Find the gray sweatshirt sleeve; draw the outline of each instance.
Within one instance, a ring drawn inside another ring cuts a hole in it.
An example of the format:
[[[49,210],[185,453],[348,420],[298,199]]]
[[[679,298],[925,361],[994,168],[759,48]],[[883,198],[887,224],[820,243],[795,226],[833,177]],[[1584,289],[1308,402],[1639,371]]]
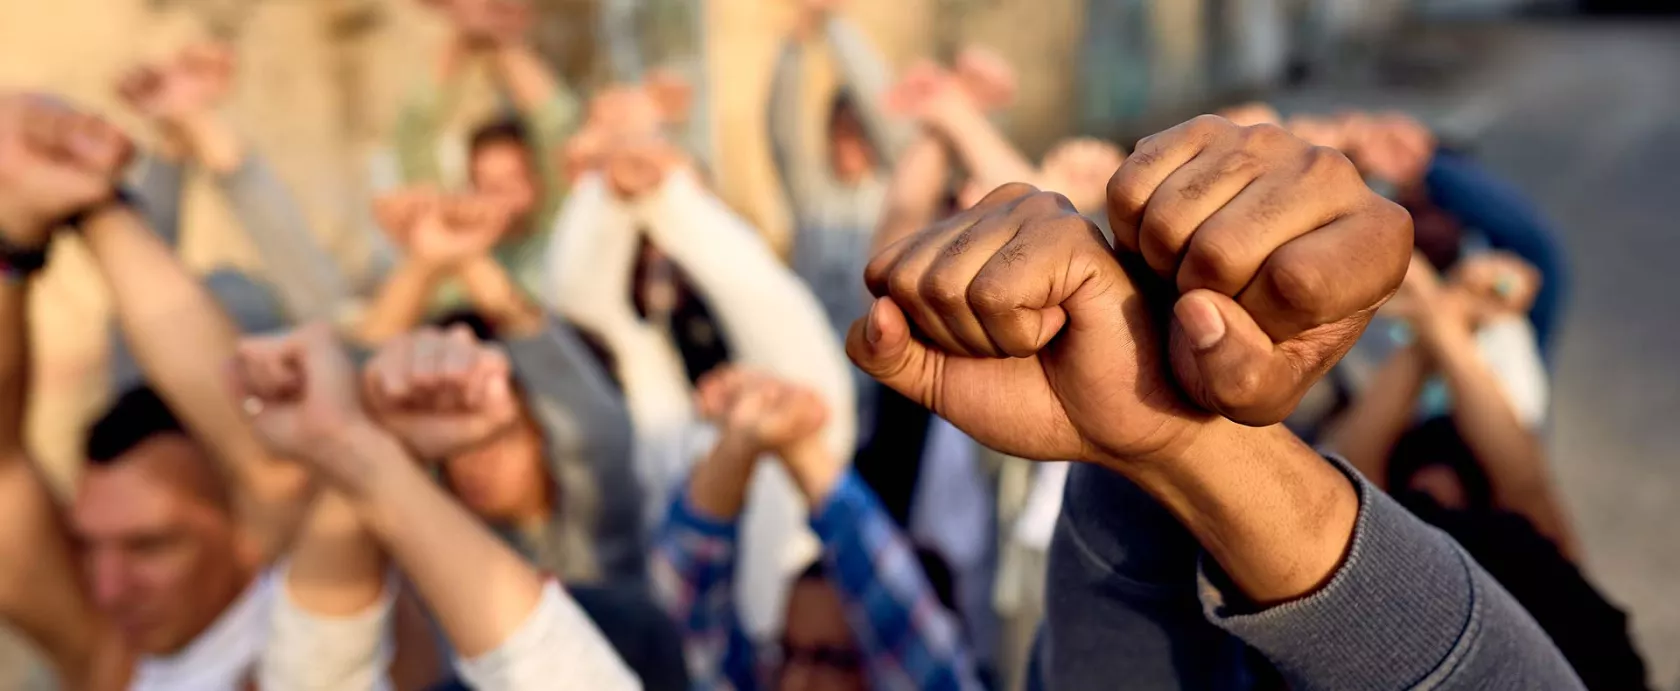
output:
[[[1577,689],[1583,687],[1561,654],[1522,608],[1449,537],[1421,522],[1338,460],[1337,465],[1359,488],[1360,512],[1346,560],[1327,585],[1309,597],[1256,612],[1245,606],[1211,559],[1201,554],[1189,535],[1135,485],[1107,471],[1087,466],[1074,469],[1052,551],[1045,659],[1051,688],[1105,688],[1122,679],[1130,686],[1158,688],[1228,688],[1242,685],[1257,672],[1244,666],[1242,645],[1261,653],[1293,689]]]
[[[824,26],[825,34],[840,73],[844,89],[852,96],[871,144],[879,154],[881,170],[890,172],[914,134],[914,125],[910,120],[889,117],[884,108],[884,95],[891,85],[892,71],[856,25],[840,17],[831,15]]]
[[[789,204],[796,216],[809,215],[817,199],[826,193],[831,178],[826,158],[812,151],[803,137],[802,125],[805,121],[800,102],[800,82],[804,65],[802,58],[803,46],[796,40],[787,40],[779,54],[773,71],[767,118],[771,151]]]
[[[640,512],[643,502],[632,459],[632,426],[623,397],[617,393],[594,356],[570,326],[555,320],[540,334],[507,342],[510,359],[546,434],[552,470],[557,477],[567,477],[566,468],[587,468],[594,481],[598,499],[594,533],[597,560],[607,577],[645,579],[645,547]]]
[[[145,154],[135,167],[132,179],[140,209],[152,230],[172,248],[179,248],[181,229],[181,207],[185,170],[180,162],[166,160],[152,154]]]
[[[278,289],[280,299],[293,320],[331,319],[347,294],[345,278],[340,267],[315,238],[301,209],[288,190],[261,156],[253,152],[247,154],[237,170],[217,177],[216,181],[264,262],[269,279]]]

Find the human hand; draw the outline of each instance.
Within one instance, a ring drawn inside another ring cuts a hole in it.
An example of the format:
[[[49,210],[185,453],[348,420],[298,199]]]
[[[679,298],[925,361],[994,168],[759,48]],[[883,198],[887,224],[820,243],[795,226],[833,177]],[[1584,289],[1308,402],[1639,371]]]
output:
[[[643,85],[621,83],[612,85],[600,91],[590,102],[586,127],[598,129],[607,139],[644,136],[651,136],[659,132],[664,118],[660,103],[649,89]]]
[[[126,73],[118,82],[117,91],[122,100],[142,115],[155,120],[173,122],[211,110],[221,103],[231,91],[236,67],[234,53],[230,47],[222,43],[207,42],[186,47],[171,60],[158,64],[140,65]]]
[[[993,111],[1005,109],[1012,105],[1018,92],[1018,78],[1013,66],[997,52],[983,46],[971,45],[962,50],[953,63],[953,72],[958,82],[983,111]]]
[[[1126,158],[1118,147],[1108,142],[1093,138],[1074,138],[1061,141],[1046,154],[1040,168],[1042,189],[1059,192],[1068,197],[1081,212],[1089,213],[1102,208],[1106,201],[1106,183]]]
[[[511,368],[506,354],[497,347],[479,342],[468,328],[458,325],[446,331],[428,327],[387,342],[363,368],[360,391],[371,416],[425,461],[437,461],[474,448],[513,426],[520,416],[520,405],[511,383]]]
[[[244,407],[257,436],[276,456],[308,463],[314,471],[340,488],[359,488],[365,473],[354,465],[357,460],[342,452],[351,432],[368,422],[356,394],[354,368],[329,325],[317,322],[278,336],[255,337],[242,340],[231,364],[231,387]]]
[[[686,155],[661,137],[636,137],[620,141],[605,154],[603,164],[606,181],[614,193],[621,198],[632,199],[642,196],[658,188],[669,174],[687,164]]]
[[[429,206],[422,202],[421,211],[410,227],[405,247],[411,260],[424,265],[439,268],[452,268],[489,252],[506,232],[513,216],[507,207],[489,196],[469,193],[443,196]]]
[[[701,379],[696,391],[696,408],[702,417],[714,423],[723,435],[756,451],[772,451],[785,454],[792,447],[818,438],[828,418],[826,406],[818,394],[806,387],[765,374],[731,366],[726,366],[709,373]]]
[[[1449,280],[1449,284],[1475,299],[1486,317],[1501,314],[1526,314],[1533,304],[1542,284],[1542,277],[1538,269],[1513,253],[1502,251],[1493,251],[1473,254],[1460,259],[1453,268]]]
[[[112,198],[115,184],[133,154],[132,143],[124,133],[97,116],[81,113],[53,97],[31,94],[0,94],[0,232],[8,242],[21,247],[44,247],[54,227],[76,212]]]
[[[1349,115],[1344,124],[1344,146],[1349,156],[1366,175],[1385,181],[1403,188],[1409,188],[1421,182],[1434,155],[1437,145],[1434,135],[1421,123],[1415,119],[1400,113],[1387,113],[1373,116],[1359,114]]]
[[[798,11],[793,30],[794,35],[804,40],[808,40],[820,32],[824,22],[830,13],[834,11],[841,4],[841,0],[800,0]]]
[[[1109,183],[1109,216],[1118,248],[1140,258],[1158,275],[1171,281],[1179,294],[1170,337],[1172,367],[1179,385],[1202,407],[1247,425],[1281,422],[1311,385],[1352,346],[1375,310],[1398,288],[1412,249],[1411,218],[1402,208],[1371,191],[1345,156],[1332,149],[1312,146],[1271,124],[1242,128],[1215,116],[1203,116],[1142,141]]]
[[[425,3],[442,11],[456,29],[461,40],[470,46],[482,47],[504,45],[522,40],[531,20],[530,9],[523,0],[438,0]]]
[[[421,185],[406,187],[378,195],[374,201],[374,216],[381,229],[392,242],[400,247],[408,248],[415,224],[426,214],[435,214],[441,197],[433,187]]]
[[[961,114],[978,112],[979,107],[957,78],[938,64],[928,60],[920,60],[906,69],[897,83],[888,90],[883,100],[888,111],[901,116],[917,118],[925,124],[938,126]]]
[[[643,90],[656,107],[660,121],[664,123],[681,123],[688,119],[693,103],[693,88],[686,79],[670,69],[656,69],[647,74],[643,83]]]

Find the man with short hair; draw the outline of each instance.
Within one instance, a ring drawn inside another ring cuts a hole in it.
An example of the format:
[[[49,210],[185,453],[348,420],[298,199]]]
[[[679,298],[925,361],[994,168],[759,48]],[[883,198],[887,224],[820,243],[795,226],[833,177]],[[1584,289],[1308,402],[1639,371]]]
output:
[[[43,648],[68,687],[216,691],[244,688],[267,635],[272,582],[263,571],[294,530],[310,482],[303,470],[264,452],[224,383],[220,366],[233,354],[238,329],[210,295],[134,212],[114,184],[131,154],[128,138],[107,123],[40,95],[0,95],[0,294],[0,617],[17,625]],[[92,428],[88,441],[89,466],[79,481],[65,521],[25,449],[22,433],[29,366],[26,304],[32,276],[42,265],[55,228],[75,225],[109,284],[119,324],[148,385],[124,394]]]

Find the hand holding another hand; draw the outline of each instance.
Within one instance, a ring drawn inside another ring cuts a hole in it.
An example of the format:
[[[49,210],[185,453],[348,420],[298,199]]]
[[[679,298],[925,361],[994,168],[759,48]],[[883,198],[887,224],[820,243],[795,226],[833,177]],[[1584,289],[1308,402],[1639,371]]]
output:
[[[353,433],[368,422],[357,396],[354,368],[330,326],[318,322],[279,336],[247,338],[240,343],[231,367],[232,388],[251,421],[257,436],[276,456],[308,463],[314,471],[341,489],[357,491],[365,488],[369,468],[358,465],[357,454],[345,453]]]
[[[426,188],[413,188],[382,196],[376,202],[375,214],[390,237],[406,251],[411,261],[439,270],[452,269],[491,250],[505,233],[511,221],[511,214],[505,206],[486,196],[472,194],[440,195]]]
[[[10,243],[24,247],[44,247],[54,227],[76,212],[112,198],[117,180],[133,154],[133,145],[125,134],[98,116],[81,113],[54,97],[32,94],[0,95],[0,231]]]
[[[505,353],[495,346],[479,342],[465,326],[456,326],[446,331],[430,327],[389,341],[365,366],[361,379],[362,396],[371,416],[424,460],[434,462],[478,446],[516,424],[521,409],[512,385],[511,367]]]
[[[146,117],[167,122],[177,122],[188,117],[210,111],[223,102],[231,91],[236,67],[236,59],[231,47],[221,43],[208,42],[187,46],[172,59],[161,63],[141,65],[129,71],[118,81],[117,92],[124,102]]]

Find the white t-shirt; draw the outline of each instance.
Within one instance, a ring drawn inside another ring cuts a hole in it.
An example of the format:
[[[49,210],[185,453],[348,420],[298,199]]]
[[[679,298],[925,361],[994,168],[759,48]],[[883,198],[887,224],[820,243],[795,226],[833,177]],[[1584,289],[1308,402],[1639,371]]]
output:
[[[130,691],[243,691],[251,681],[268,640],[277,579],[273,572],[265,571],[255,579],[223,613],[182,651],[172,656],[143,656],[137,663],[134,676],[129,686]]]

